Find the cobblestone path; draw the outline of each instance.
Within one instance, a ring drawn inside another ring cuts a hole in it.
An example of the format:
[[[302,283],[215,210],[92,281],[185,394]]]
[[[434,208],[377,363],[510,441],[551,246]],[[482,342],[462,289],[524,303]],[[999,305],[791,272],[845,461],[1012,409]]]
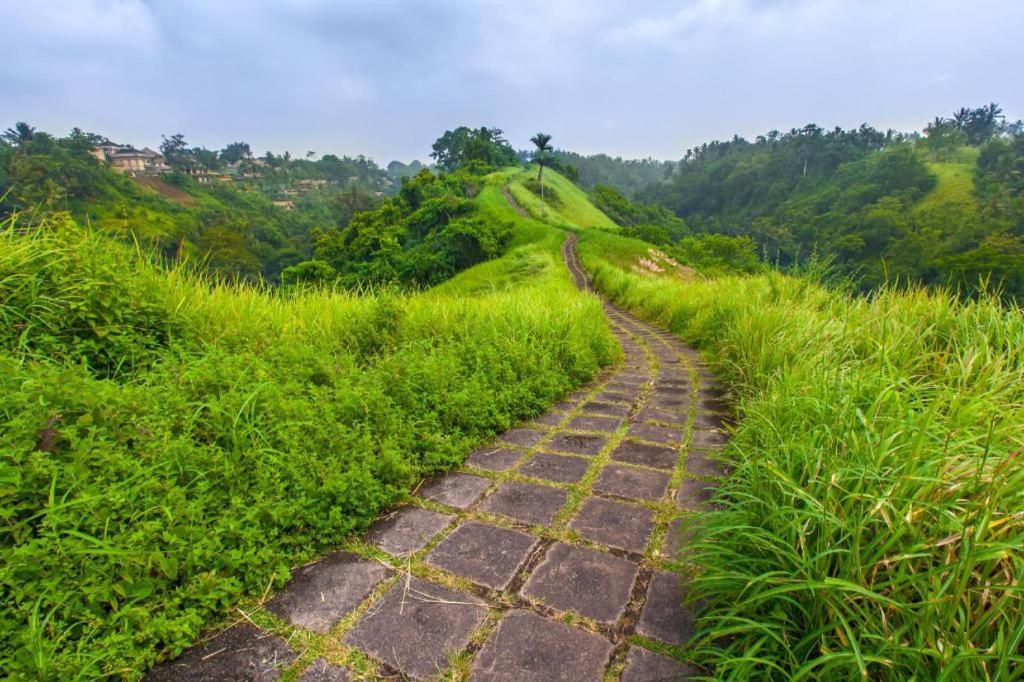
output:
[[[493,443],[470,454],[462,469],[421,484],[410,503],[382,517],[365,537],[348,543],[345,549],[295,571],[291,584],[246,619],[151,672],[150,679],[273,679],[330,680],[428,678],[484,680],[682,680],[701,671],[664,654],[678,651],[692,631],[692,613],[685,608],[680,554],[684,521],[697,517],[723,467],[712,455],[725,443],[719,390],[697,354],[674,337],[605,302],[605,311],[624,350],[625,361],[531,422],[509,430]],[[591,288],[576,256],[575,235],[568,236],[562,253],[578,287]]]

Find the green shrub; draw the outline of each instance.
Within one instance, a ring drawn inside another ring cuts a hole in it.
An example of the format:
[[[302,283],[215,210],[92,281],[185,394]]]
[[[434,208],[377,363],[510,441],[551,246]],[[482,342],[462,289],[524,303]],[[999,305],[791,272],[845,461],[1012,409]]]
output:
[[[1024,417],[1024,320],[1019,309],[988,299],[963,304],[948,294],[887,289],[870,298],[857,298],[779,274],[690,281],[642,278],[609,264],[584,234],[583,262],[595,275],[597,286],[623,305],[709,351],[731,394],[739,422],[726,455],[734,465],[716,498],[721,511],[701,516],[689,557],[696,568],[692,596],[708,600],[697,631],[698,656],[722,679],[1012,679],[1023,669],[1024,603],[1020,584],[1024,571],[1024,468],[1020,467]]]
[[[614,347],[597,300],[575,293],[564,271],[548,269],[527,285],[470,296],[384,292],[362,295],[312,288],[289,293],[207,280],[180,269],[164,272],[116,244],[65,223],[30,233],[6,230],[0,236],[0,442],[0,667],[14,677],[56,678],[140,675],[152,662],[175,655],[239,600],[285,582],[291,566],[299,565],[364,528],[383,507],[400,500],[421,476],[456,465],[473,446],[520,419],[533,416],[609,362]],[[119,354],[147,358],[109,371]]]

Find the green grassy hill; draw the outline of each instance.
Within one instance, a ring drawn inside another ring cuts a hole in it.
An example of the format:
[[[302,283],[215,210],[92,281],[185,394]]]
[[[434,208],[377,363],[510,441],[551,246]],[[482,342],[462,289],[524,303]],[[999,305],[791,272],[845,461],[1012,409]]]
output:
[[[692,657],[725,679],[1012,679],[1021,668],[1024,476],[1017,461],[1024,448],[1023,317],[1019,308],[988,297],[966,302],[944,291],[886,289],[866,298],[798,276],[728,262],[727,243],[694,270],[648,242],[626,236],[582,191],[557,173],[544,173],[553,190],[547,215],[541,217],[533,170],[507,169],[481,177],[427,178],[403,191],[417,206],[382,204],[398,222],[378,221],[380,208],[354,221],[365,228],[400,225],[413,230],[449,210],[480,225],[508,227],[500,255],[463,269],[433,288],[403,291],[388,284],[357,292],[314,283],[277,288],[212,280],[185,267],[161,268],[147,254],[61,218],[26,230],[11,221],[0,234],[0,575],[0,669],[23,678],[134,677],[286,580],[289,569],[362,530],[380,509],[402,499],[421,477],[457,465],[478,442],[542,410],[620,356],[597,297],[575,290],[558,253],[568,229],[579,233],[582,262],[609,298],[703,350],[724,382],[734,422],[726,457],[732,469],[708,511],[689,517],[691,594],[706,604],[696,628]],[[971,193],[965,159],[932,167],[939,179],[913,210],[951,216]],[[506,186],[530,217],[520,216],[503,195]],[[365,229],[371,245],[394,233]]]
[[[514,215],[500,193],[506,176],[489,177],[476,201],[481,210],[513,222],[515,237],[506,255],[464,271],[437,289],[412,294],[388,290],[358,294],[314,286],[285,291],[209,280],[180,266],[168,271],[154,266],[147,256],[65,219],[24,229],[10,222],[0,234],[0,507],[4,509],[0,579],[0,668],[18,678],[136,677],[156,661],[176,654],[243,600],[256,598],[286,579],[290,567],[317,556],[367,525],[379,510],[400,500],[422,476],[456,465],[476,445],[521,420],[529,418],[584,382],[618,353],[597,300],[576,291],[559,259],[562,231]]]

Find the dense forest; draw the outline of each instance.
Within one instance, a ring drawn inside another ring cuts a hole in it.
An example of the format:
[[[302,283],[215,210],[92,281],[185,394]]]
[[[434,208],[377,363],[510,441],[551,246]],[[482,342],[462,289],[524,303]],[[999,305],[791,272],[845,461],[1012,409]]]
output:
[[[751,141],[738,137],[689,149],[666,182],[652,184],[637,194],[641,200],[666,207],[684,220],[693,232],[750,236],[765,261],[786,267],[822,256],[865,289],[895,280],[954,285],[968,291],[983,283],[1015,297],[1024,295],[1024,209],[1021,174],[1024,164],[1024,125],[1006,122],[998,105],[994,105],[959,110],[950,118],[937,118],[924,129],[924,135],[883,132],[866,125],[854,130],[826,130],[813,125],[783,133],[774,130]]]
[[[66,212],[79,223],[97,230],[131,237],[173,259],[191,258],[215,274],[252,280],[276,281],[282,270],[311,256],[313,229],[345,225],[355,212],[373,207],[385,190],[394,191],[385,172],[364,157],[350,158],[325,155],[317,161],[268,154],[255,160],[244,143],[231,143],[220,152],[186,147],[182,135],[171,136],[161,148],[171,170],[164,175],[134,178],[114,170],[90,153],[104,138],[75,129],[68,137],[55,137],[22,123],[7,131],[0,143],[0,219],[18,213],[22,225],[46,218],[56,212]],[[217,181],[200,181],[234,163],[235,175],[219,175]]]
[[[649,185],[664,182],[677,164],[673,162],[650,159],[624,159],[603,154],[584,155],[569,151],[555,149],[552,156],[556,163],[573,169],[570,173],[576,172],[580,185],[590,190],[599,185],[608,185],[614,187],[625,196],[632,198]]]

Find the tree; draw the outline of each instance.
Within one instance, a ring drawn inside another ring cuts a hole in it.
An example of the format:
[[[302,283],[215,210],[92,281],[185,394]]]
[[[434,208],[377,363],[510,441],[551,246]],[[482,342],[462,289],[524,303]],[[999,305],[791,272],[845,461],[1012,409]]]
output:
[[[539,132],[529,139],[535,145],[536,149],[533,158],[539,164],[538,181],[540,183],[541,195],[541,208],[542,216],[545,215],[543,172],[544,166],[546,162],[546,153],[551,152],[553,148],[550,143],[552,136],[545,133]]]
[[[999,132],[1004,118],[1002,108],[997,103],[991,103],[985,106],[971,109],[962,107],[954,113],[951,123],[965,134],[969,144],[977,146],[986,142]]]
[[[245,159],[250,159],[252,155],[251,149],[248,143],[242,142],[232,142],[225,146],[219,155],[221,160],[228,164],[233,164]]]
[[[500,167],[517,164],[516,153],[503,135],[503,131],[493,127],[482,127],[477,130],[462,126],[453,130],[447,131],[433,143],[431,156],[443,170],[450,172],[471,161],[475,161],[489,167]]]
[[[190,168],[194,165],[193,160],[188,150],[188,145],[183,134],[177,133],[168,138],[167,136],[162,136],[162,141],[159,148],[169,166],[175,169],[180,170]]]
[[[36,132],[35,128],[24,122],[17,122],[13,128],[9,128],[3,133],[3,138],[11,144],[15,146],[31,141],[34,137]]]

